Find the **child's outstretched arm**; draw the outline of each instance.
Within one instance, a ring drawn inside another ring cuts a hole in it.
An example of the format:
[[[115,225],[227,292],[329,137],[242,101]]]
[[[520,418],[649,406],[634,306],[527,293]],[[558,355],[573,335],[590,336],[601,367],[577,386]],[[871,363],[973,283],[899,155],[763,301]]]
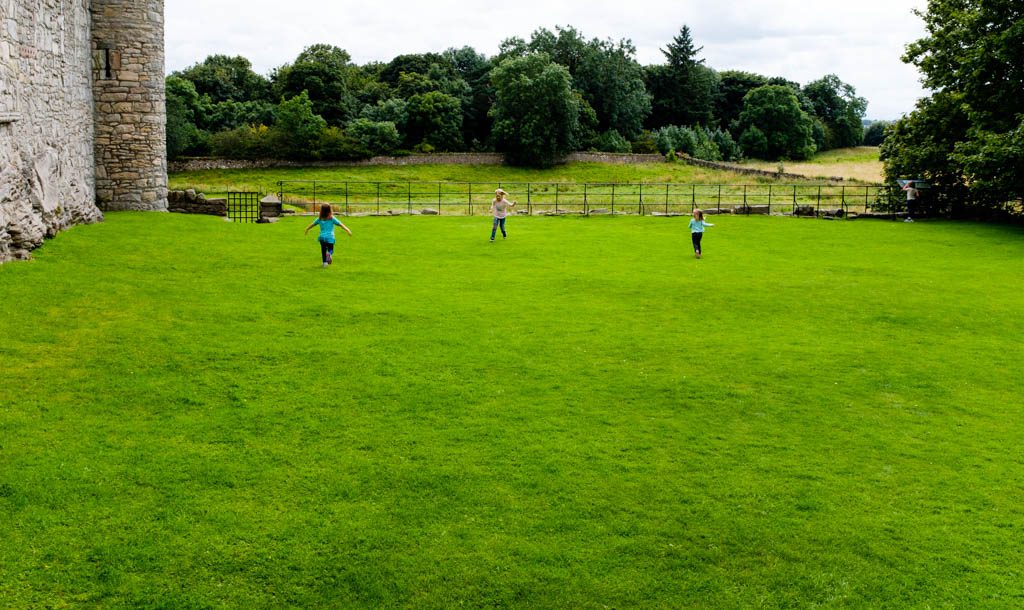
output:
[[[350,236],[352,236],[352,231],[344,224],[339,221],[337,221],[338,226],[339,226]]]
[[[315,221],[305,228],[304,235],[308,234],[308,231],[312,228],[318,224]]]

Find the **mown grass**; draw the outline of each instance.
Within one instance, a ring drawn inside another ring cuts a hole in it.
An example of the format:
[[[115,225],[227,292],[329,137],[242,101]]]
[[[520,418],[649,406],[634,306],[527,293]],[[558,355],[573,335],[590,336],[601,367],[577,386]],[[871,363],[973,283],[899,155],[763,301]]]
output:
[[[0,266],[0,372],[0,607],[473,607],[893,606],[1012,607],[1024,604],[1024,420],[1021,416],[1023,239],[1018,228],[939,222],[825,221],[719,217],[705,239],[705,259],[693,260],[684,218],[512,218],[509,241],[488,244],[489,221],[462,217],[346,218],[356,237],[341,239],[333,268],[320,269],[317,247],[297,217],[272,225],[238,225],[206,217],[115,212],[102,224],[71,229],[36,251],[34,261]]]

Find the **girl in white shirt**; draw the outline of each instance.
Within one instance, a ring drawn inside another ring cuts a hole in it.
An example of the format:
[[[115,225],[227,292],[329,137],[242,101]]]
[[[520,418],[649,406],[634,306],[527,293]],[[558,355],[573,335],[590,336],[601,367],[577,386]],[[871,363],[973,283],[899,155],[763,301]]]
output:
[[[491,208],[490,208],[493,215],[493,222],[490,240],[492,243],[495,239],[497,229],[500,227],[502,233],[503,239],[507,238],[505,226],[506,217],[511,208],[515,206],[515,202],[507,199],[507,193],[500,188],[495,191],[495,197],[492,201]]]

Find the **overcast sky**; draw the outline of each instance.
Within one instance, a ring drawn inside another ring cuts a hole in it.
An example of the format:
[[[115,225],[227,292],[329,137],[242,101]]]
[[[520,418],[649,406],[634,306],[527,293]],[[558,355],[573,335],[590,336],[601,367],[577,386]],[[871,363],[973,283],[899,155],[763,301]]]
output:
[[[308,45],[325,42],[345,49],[357,64],[390,60],[399,54],[435,52],[451,47],[470,46],[489,57],[495,55],[502,40],[516,35],[528,40],[536,28],[572,25],[588,38],[630,39],[637,48],[637,60],[644,65],[665,63],[660,50],[687,24],[706,64],[717,70],[745,70],[769,76],[782,76],[803,84],[833,72],[869,101],[866,119],[894,119],[912,110],[916,100],[924,95],[916,68],[900,61],[906,44],[925,35],[923,23],[911,10],[926,8],[926,0],[556,0],[510,0],[491,2],[456,0],[389,1],[370,0],[166,0],[166,40],[168,73],[185,68],[212,54],[242,55],[251,61],[256,72],[267,75],[274,67],[290,62]]]

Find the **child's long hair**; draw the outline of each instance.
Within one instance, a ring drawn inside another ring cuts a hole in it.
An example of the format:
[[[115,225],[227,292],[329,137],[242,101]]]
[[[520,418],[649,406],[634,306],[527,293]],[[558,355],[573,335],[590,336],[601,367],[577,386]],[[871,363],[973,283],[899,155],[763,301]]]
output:
[[[328,204],[322,204],[319,215],[319,219],[324,220],[328,220],[332,218],[333,214],[332,207]]]
[[[703,221],[704,220],[704,216],[702,210],[698,209],[693,210],[694,218],[699,221]]]

